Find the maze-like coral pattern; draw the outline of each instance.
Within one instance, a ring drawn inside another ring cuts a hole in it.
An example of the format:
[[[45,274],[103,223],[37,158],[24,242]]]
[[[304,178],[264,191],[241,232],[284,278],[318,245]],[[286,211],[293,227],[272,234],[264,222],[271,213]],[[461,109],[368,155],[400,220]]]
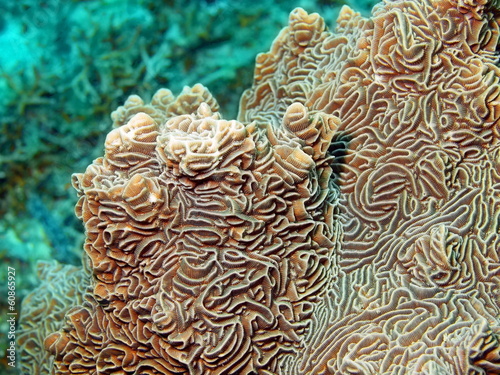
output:
[[[202,86],[187,90],[181,100],[162,90],[148,106],[135,97],[113,115],[118,127],[107,136],[105,157],[96,160],[84,174],[75,175],[74,184],[80,196],[76,214],[84,221],[88,238],[84,248],[91,261],[92,293],[86,294],[86,303],[69,311],[62,329],[50,335],[44,343],[54,358],[54,373],[139,374],[500,374],[500,278],[499,244],[500,186],[499,162],[500,72],[498,65],[499,12],[495,2],[478,1],[388,1],[376,7],[370,20],[345,7],[340,13],[335,34],[327,31],[322,17],[297,9],[291,13],[289,26],[280,33],[269,52],[258,56],[254,84],[242,97],[238,121],[222,120],[210,94]]]
[[[308,326],[313,309],[332,273],[332,241],[338,228],[332,220],[334,193],[329,186],[331,172],[321,134],[332,134],[339,122],[334,116],[318,115],[310,120],[304,107],[299,104],[297,113],[292,109],[284,115],[285,130],[275,133],[272,128],[223,120],[203,102],[195,114],[175,116],[160,126],[147,114],[140,112],[107,136],[105,156],[90,166],[84,174],[75,175],[74,184],[81,197],[75,211],[85,224],[87,236],[85,251],[89,256],[94,274],[93,291],[86,304],[70,313],[62,330],[49,336],[44,344],[55,357],[56,373],[67,374],[80,371],[112,374],[122,369],[129,373],[243,374],[276,372],[279,354],[297,351]]]
[[[498,65],[498,14],[491,4],[458,3],[446,1],[396,1],[378,5],[369,21],[345,7],[340,14],[336,34],[326,33],[320,16],[297,10],[291,14],[290,25],[276,40],[271,51],[258,57],[255,86],[243,95],[240,121],[268,122],[286,112],[291,101],[298,101],[312,112],[331,114],[341,120],[327,152],[333,156],[334,182],[340,193],[337,220],[342,223],[343,240],[336,252],[339,269],[338,280],[315,309],[311,328],[304,342],[307,354],[283,360],[286,374],[495,374],[500,373],[499,276],[499,158],[500,72]]]
[[[53,357],[48,351],[44,350],[44,340],[51,333],[60,329],[63,325],[64,319],[68,311],[84,302],[84,297],[89,291],[90,274],[88,269],[69,265],[62,265],[53,260],[52,262],[41,262],[37,265],[38,277],[41,281],[40,285],[23,300],[19,326],[16,331],[16,344],[20,346],[17,354],[21,361],[19,369],[23,374],[50,374],[53,366]]]

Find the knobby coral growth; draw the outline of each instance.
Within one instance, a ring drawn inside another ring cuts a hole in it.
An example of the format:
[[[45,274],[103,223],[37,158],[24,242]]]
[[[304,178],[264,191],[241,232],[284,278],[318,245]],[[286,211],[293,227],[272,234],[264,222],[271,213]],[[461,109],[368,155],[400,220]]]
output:
[[[107,136],[105,157],[97,159],[84,174],[75,174],[74,185],[80,196],[76,211],[86,227],[85,253],[92,276],[83,302],[68,311],[61,329],[48,333],[44,345],[53,357],[53,373],[202,374],[500,374],[499,273],[499,163],[500,71],[498,64],[499,13],[494,2],[430,1],[389,1],[376,7],[370,20],[345,7],[340,13],[335,34],[326,31],[322,17],[296,9],[268,53],[258,55],[254,86],[242,96],[238,121],[221,119],[214,98],[199,84],[176,98],[167,90],[160,90],[149,105],[134,96],[112,116],[118,127]]]

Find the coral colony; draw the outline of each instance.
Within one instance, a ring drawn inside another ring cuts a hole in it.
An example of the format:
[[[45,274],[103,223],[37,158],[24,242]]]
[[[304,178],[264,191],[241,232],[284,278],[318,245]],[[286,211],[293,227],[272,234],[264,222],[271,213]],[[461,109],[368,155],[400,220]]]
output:
[[[147,103],[134,95],[112,115],[116,128],[107,135],[104,156],[95,160],[84,173],[75,174],[72,182],[80,197],[75,211],[86,227],[83,268],[47,264],[40,266],[42,285],[24,301],[19,339],[24,373],[91,374],[500,374],[499,275],[500,155],[499,144],[500,93],[498,59],[500,12],[496,2],[407,0],[379,4],[368,20],[344,6],[333,31],[326,30],[322,17],[296,8],[268,53],[258,55],[253,86],[242,95],[238,120],[223,120],[216,100],[203,85],[186,88],[177,98],[163,88]]]

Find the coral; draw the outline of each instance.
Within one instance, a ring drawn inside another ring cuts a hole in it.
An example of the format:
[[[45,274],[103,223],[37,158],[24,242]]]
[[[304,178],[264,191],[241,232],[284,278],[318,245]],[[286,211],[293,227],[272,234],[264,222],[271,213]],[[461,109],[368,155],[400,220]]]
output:
[[[38,262],[38,277],[41,282],[38,287],[34,290],[22,301],[22,313],[20,317],[20,323],[17,329],[17,343],[20,349],[17,354],[21,360],[20,369],[24,374],[47,374],[51,371],[53,359],[48,352],[44,350],[43,343],[47,335],[61,328],[65,316],[71,308],[82,303],[89,286],[89,275],[88,270],[70,265],[62,265],[54,261],[51,262]],[[31,358],[29,362],[22,359],[26,358]]]
[[[375,8],[372,19],[364,19],[346,7],[340,13],[336,35],[325,32],[320,16],[297,10],[292,13],[289,27],[276,40],[270,53],[258,56],[255,86],[243,95],[239,121],[275,122],[287,111],[292,102],[301,102],[308,110],[332,114],[341,120],[329,148],[336,187],[340,192],[337,220],[342,223],[343,239],[336,253],[339,269],[338,280],[315,309],[312,320],[316,322],[304,341],[305,354],[284,359],[284,373],[311,374],[364,373],[392,374],[401,373],[424,374],[500,373],[500,356],[498,352],[500,264],[498,259],[498,193],[500,178],[498,173],[500,72],[497,53],[499,25],[494,3],[474,6],[450,1],[400,1],[386,3]]]
[[[500,13],[495,2],[404,0],[378,4],[369,20],[346,7],[339,14],[336,33],[328,32],[321,17],[298,8],[291,13],[289,26],[281,31],[269,52],[258,56],[253,87],[242,95],[238,120],[223,120],[209,92],[199,85],[176,99],[165,89],[149,105],[135,96],[113,115],[117,127],[106,137],[105,154],[72,180],[80,198],[75,213],[85,223],[91,290],[84,295],[85,301],[68,312],[60,329],[45,337],[45,346],[54,359],[53,373],[202,374],[500,374],[500,267],[499,254],[500,73],[498,55]]]
[[[317,301],[332,272],[332,239],[338,229],[330,218],[335,192],[328,187],[331,170],[325,158],[327,149],[318,135],[332,134],[339,121],[333,116],[317,115],[310,120],[303,106],[291,108],[284,120],[288,130],[274,133],[272,129],[223,119],[203,101],[194,114],[173,116],[161,126],[142,111],[107,135],[105,157],[96,160],[85,173],[74,175],[74,185],[81,197],[76,208],[77,216],[84,221],[87,235],[85,247],[94,274],[93,291],[84,305],[68,314],[65,326],[45,340],[47,348],[54,356],[57,373],[71,373],[77,371],[111,373],[121,368],[140,373],[232,373],[247,374],[257,370],[277,371],[277,357],[282,353],[297,350],[310,318],[313,303]],[[117,114],[125,111],[138,101],[133,98]],[[182,102],[187,95],[180,95],[175,103]]]
[[[45,0],[0,1],[0,143],[0,257],[10,265],[30,271],[21,273],[18,283],[18,294],[20,298],[36,285],[36,261],[54,258],[73,263],[73,253],[81,254],[83,239],[81,225],[72,212],[76,199],[69,179],[74,170],[82,170],[101,154],[105,135],[110,129],[109,111],[124,102],[130,94],[139,94],[148,102],[155,91],[165,85],[177,94],[184,86],[202,82],[208,86],[230,116],[235,117],[241,92],[250,85],[255,55],[271,42],[290,10],[304,0],[256,0],[229,1],[169,0],[165,1],[145,0],[119,1],[89,0],[81,1]],[[5,355],[6,340],[0,340],[0,373],[8,373]],[[0,336],[7,334],[7,324],[0,324]],[[7,305],[0,303],[0,315],[5,316]],[[39,210],[31,204],[36,199],[44,210]],[[312,9],[316,0],[308,0]],[[325,7],[327,14],[335,10]]]
[[[110,115],[113,120],[113,127],[118,127],[127,124],[132,117],[141,112],[149,115],[155,122],[158,125],[165,123],[171,116],[195,112],[201,103],[206,103],[210,107],[212,111],[217,112],[219,108],[217,101],[208,90],[207,88],[200,84],[196,84],[193,88],[186,86],[176,98],[170,90],[164,89],[158,90],[153,97],[150,104],[145,104],[143,100],[137,95],[133,95],[129,97],[123,106],[121,106]]]
[[[165,85],[177,94],[187,85],[193,86],[197,82],[206,83],[230,116],[235,117],[241,92],[251,84],[253,63],[256,54],[271,41],[293,5],[288,1],[261,0],[225,1],[172,0],[161,2],[153,0],[135,0],[123,2],[95,0],[82,1],[38,0],[0,1],[0,140],[0,229],[6,227],[8,236],[23,238],[22,247],[0,241],[0,253],[25,254],[24,247],[38,248],[38,234],[26,232],[25,228],[43,228],[46,244],[53,249],[51,256],[60,260],[63,239],[69,252],[81,251],[83,241],[80,224],[68,207],[75,206],[75,197],[69,181],[74,170],[82,170],[101,154],[105,135],[110,129],[109,112],[124,102],[130,94],[140,94],[148,103],[153,93]],[[32,214],[29,202],[38,199],[51,214],[49,218]],[[33,269],[40,257],[34,256],[27,260],[27,267]],[[65,228],[59,234],[50,230],[62,222]],[[72,262],[73,257],[66,257],[64,262]],[[6,333],[0,324],[0,334]]]
[[[276,41],[270,53],[258,56],[255,86],[243,95],[239,121],[275,122],[297,101],[311,110],[332,114],[341,120],[329,148],[333,157],[334,181],[340,192],[338,220],[343,224],[343,240],[336,253],[339,269],[338,280],[315,309],[313,316],[315,323],[303,343],[308,351],[297,360],[295,354],[284,360],[284,373],[311,374],[363,373],[396,374],[453,373],[500,373],[498,333],[499,294],[498,225],[500,176],[498,172],[500,71],[497,66],[498,20],[491,4],[476,7],[454,2],[399,1],[377,6],[370,21],[345,8],[341,11],[336,34],[327,33],[319,16],[298,10],[292,13],[289,27]]]

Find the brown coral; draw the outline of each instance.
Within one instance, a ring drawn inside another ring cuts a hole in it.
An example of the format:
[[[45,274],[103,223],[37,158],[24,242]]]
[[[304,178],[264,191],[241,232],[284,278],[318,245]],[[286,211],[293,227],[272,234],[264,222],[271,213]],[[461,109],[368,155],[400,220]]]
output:
[[[74,266],[59,264],[55,262],[39,262],[38,267],[38,276],[41,281],[40,286],[24,299],[22,305],[22,313],[20,317],[20,323],[17,330],[17,343],[19,347],[18,356],[21,360],[20,367],[21,373],[45,374],[50,373],[53,363],[53,358],[50,353],[44,350],[43,344],[46,336],[55,331],[61,329],[66,314],[76,305],[83,303],[84,296],[88,291],[89,276],[88,271]]]
[[[376,7],[370,20],[345,7],[340,13],[336,34],[328,33],[320,16],[298,9],[292,12],[289,26],[280,33],[269,53],[258,55],[254,86],[242,96],[238,121],[221,120],[215,105],[191,98],[179,105],[159,108],[152,104],[144,113],[137,113],[143,102],[133,99],[116,119],[119,126],[107,137],[106,154],[73,180],[80,197],[76,213],[85,223],[87,235],[85,250],[92,262],[92,293],[86,294],[86,302],[67,314],[64,326],[45,340],[48,351],[54,355],[54,373],[199,374],[500,374],[499,187],[499,162],[500,72],[497,55],[500,19],[494,2],[408,1],[389,1]]]
[[[498,128],[500,103],[497,99],[500,70],[497,66],[498,20],[481,5],[467,7],[451,2],[400,1],[377,6],[372,20],[365,20],[345,7],[340,15],[338,28],[343,35],[327,34],[316,38],[297,60],[294,21],[280,37],[271,52],[259,58],[256,71],[286,71],[290,74],[258,77],[254,87],[243,95],[240,121],[266,121],[266,113],[287,114],[286,106],[292,98],[310,110],[331,114],[340,120],[328,151],[333,155],[334,182],[340,191],[338,219],[343,223],[343,240],[336,253],[340,269],[339,280],[313,314],[316,329],[310,331],[303,344],[309,349],[299,360],[288,359],[285,373],[309,374],[366,373],[500,373],[497,338],[499,305],[498,298],[498,201]],[[479,321],[487,327],[484,341],[476,341],[476,326]],[[295,110],[290,122],[300,124],[300,111]],[[310,66],[309,70],[296,69],[301,62]],[[320,22],[315,32],[318,36],[322,30]],[[279,87],[279,92],[265,89],[269,87]]]
[[[232,373],[247,374],[257,371],[277,371],[279,354],[297,350],[312,313],[311,306],[322,294],[317,292],[327,283],[332,267],[331,252],[334,227],[329,215],[332,208],[332,194],[328,187],[330,167],[323,161],[327,152],[318,135],[325,132],[325,124],[305,119],[302,128],[311,128],[313,134],[307,137],[308,150],[302,151],[302,139],[291,130],[282,134],[274,134],[272,129],[223,120],[208,104],[202,103],[195,114],[174,116],[159,128],[153,118],[144,113],[138,113],[125,124],[111,132],[106,139],[105,157],[97,160],[83,175],[75,175],[74,184],[81,197],[75,212],[86,224],[87,239],[85,249],[90,259],[94,275],[93,292],[84,305],[68,314],[64,329],[49,336],[44,343],[55,358],[56,372],[97,371],[104,374],[123,369],[131,373]]]

